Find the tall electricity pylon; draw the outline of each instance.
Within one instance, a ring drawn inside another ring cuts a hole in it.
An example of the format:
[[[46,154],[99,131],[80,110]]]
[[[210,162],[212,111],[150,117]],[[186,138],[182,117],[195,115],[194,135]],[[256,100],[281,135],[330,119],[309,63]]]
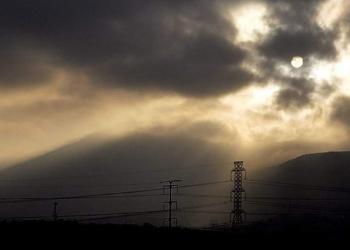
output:
[[[231,182],[232,180],[232,173],[234,173],[234,185],[233,189],[230,194],[230,199],[232,202],[232,192],[234,195],[233,199],[234,203],[234,207],[231,213],[232,228],[233,232],[242,232],[244,222],[242,214],[246,214],[245,213],[242,207],[242,194],[246,192],[243,188],[243,182],[242,178],[243,172],[247,171],[243,168],[243,161],[237,161],[235,162],[234,163],[234,167],[231,172]]]

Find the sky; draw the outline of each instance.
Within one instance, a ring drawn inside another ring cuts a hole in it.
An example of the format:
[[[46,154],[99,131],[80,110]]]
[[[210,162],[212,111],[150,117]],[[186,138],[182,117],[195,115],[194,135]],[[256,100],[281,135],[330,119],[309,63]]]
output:
[[[350,4],[344,0],[214,0],[117,0],[76,0],[72,1],[64,0],[2,0],[0,4],[0,164],[6,164],[45,153],[91,135],[99,134],[116,138],[141,134],[147,134],[163,138],[186,137],[204,141],[233,152],[237,160],[250,160],[270,164],[277,163],[307,153],[344,150],[350,150],[350,28]],[[290,62],[295,55],[303,58],[303,66],[295,69]],[[182,146],[178,139],[178,147]]]

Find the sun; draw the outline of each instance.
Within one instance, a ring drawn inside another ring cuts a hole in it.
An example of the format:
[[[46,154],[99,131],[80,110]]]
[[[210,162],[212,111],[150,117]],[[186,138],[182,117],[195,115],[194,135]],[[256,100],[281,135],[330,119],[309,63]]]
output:
[[[299,68],[303,66],[303,58],[299,56],[294,56],[291,61],[291,65],[295,68]]]

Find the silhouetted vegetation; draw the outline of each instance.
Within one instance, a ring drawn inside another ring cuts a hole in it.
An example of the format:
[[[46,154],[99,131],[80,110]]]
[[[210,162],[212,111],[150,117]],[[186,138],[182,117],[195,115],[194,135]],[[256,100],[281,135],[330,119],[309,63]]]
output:
[[[204,245],[208,243],[225,244],[233,244],[237,246],[260,246],[265,245],[276,246],[280,245],[297,246],[302,243],[304,245],[321,245],[343,243],[347,241],[347,236],[350,232],[350,224],[348,219],[334,221],[327,217],[322,220],[315,220],[311,218],[303,218],[293,219],[277,216],[266,221],[257,222],[247,225],[243,233],[238,234],[232,232],[230,227],[216,228],[216,230],[209,228],[205,230],[200,229],[174,228],[171,231],[167,228],[153,226],[147,223],[142,226],[125,224],[121,225],[111,224],[103,224],[95,223],[83,224],[76,221],[66,221],[62,220],[54,221],[35,220],[31,221],[4,221],[0,222],[0,230],[5,233],[19,236],[24,235],[28,236],[32,235],[52,238],[55,236],[65,239],[71,238],[76,240],[84,238],[84,243],[89,240],[117,241],[118,244],[128,242],[134,244],[151,244],[155,245],[165,243],[174,245],[186,243],[194,243],[198,245]]]

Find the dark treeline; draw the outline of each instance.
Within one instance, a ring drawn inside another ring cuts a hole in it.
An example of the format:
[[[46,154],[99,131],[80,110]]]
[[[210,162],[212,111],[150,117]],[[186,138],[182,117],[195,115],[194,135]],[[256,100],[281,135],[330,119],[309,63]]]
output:
[[[350,235],[350,220],[345,218],[337,220],[325,217],[323,220],[319,219],[305,218],[300,217],[296,218],[289,218],[277,216],[266,221],[257,222],[245,226],[243,233],[233,233],[230,226],[222,227],[214,227],[203,229],[174,228],[170,231],[168,228],[153,226],[147,223],[142,226],[125,224],[121,225],[111,224],[106,223],[102,224],[97,223],[83,224],[76,221],[61,220],[55,221],[36,220],[30,221],[4,221],[0,222],[0,228],[1,232],[4,237],[8,236],[22,238],[23,236],[35,238],[48,239],[61,242],[68,240],[76,242],[80,244],[89,244],[89,242],[112,242],[119,244],[153,246],[170,244],[174,246],[182,246],[182,244],[193,244],[197,246],[205,246],[209,244],[228,246],[228,245],[240,247],[257,247],[261,246],[280,247],[289,246],[297,247],[301,244],[304,246],[322,246],[346,243],[348,235]]]

